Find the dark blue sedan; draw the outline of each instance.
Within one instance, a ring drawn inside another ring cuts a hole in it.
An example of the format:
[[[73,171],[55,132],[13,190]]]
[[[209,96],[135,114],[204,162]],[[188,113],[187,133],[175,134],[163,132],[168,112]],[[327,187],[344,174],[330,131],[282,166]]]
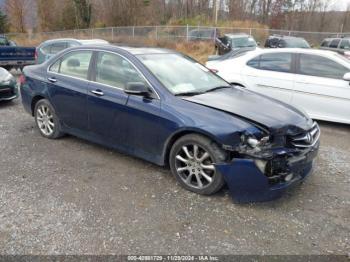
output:
[[[105,46],[83,46],[67,49],[41,65],[29,66],[24,69],[24,73],[20,80],[22,100],[25,108],[34,118],[43,137],[54,139],[66,134],[74,135],[118,150],[160,165],[169,165],[172,172],[183,187],[197,193],[207,195],[215,193],[227,184],[232,195],[238,201],[261,201],[276,198],[288,187],[302,180],[311,173],[313,161],[318,152],[320,132],[318,125],[302,112],[288,105],[241,88],[232,86],[197,62],[186,56],[171,50],[147,48],[123,48],[110,45]]]

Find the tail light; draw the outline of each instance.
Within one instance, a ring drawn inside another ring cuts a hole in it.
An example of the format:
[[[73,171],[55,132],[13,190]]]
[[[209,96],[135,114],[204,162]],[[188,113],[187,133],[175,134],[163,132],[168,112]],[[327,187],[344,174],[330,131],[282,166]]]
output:
[[[25,85],[26,79],[24,74],[22,74],[21,76],[20,74],[19,80],[19,84],[22,86],[24,83]]]

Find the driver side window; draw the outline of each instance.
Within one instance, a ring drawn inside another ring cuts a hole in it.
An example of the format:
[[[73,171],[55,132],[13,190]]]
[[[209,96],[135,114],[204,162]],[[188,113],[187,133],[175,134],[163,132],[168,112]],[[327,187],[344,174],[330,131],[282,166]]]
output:
[[[299,74],[321,77],[322,77],[338,79],[342,79],[345,73],[346,73],[350,70],[338,63],[327,58],[315,55],[301,54],[300,59]]]
[[[127,83],[134,82],[141,82],[146,85],[148,85],[143,77],[129,61],[122,57],[118,55],[110,53],[104,52],[99,52],[96,65],[96,82],[107,85],[122,89],[125,89]]]

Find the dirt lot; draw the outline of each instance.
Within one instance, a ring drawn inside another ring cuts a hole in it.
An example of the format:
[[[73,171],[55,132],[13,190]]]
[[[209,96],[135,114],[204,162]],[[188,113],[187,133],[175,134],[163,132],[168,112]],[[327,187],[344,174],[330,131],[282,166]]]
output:
[[[350,246],[350,126],[325,123],[321,122],[322,144],[314,173],[304,184],[289,192],[282,199],[272,202],[256,204],[233,204],[226,190],[212,197],[199,196],[181,188],[167,170],[145,162],[70,136],[55,141],[44,139],[35,128],[33,119],[22,110],[21,102],[17,101],[0,105],[0,254],[155,254],[292,254],[348,254]]]

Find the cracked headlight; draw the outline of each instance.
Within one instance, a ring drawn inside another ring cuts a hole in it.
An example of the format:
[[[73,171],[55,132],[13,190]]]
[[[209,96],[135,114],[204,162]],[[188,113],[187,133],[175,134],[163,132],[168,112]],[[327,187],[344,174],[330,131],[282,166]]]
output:
[[[270,140],[269,136],[264,137],[259,140],[255,136],[251,135],[242,135],[241,137],[241,141],[244,145],[245,144],[254,149],[267,144],[269,141]]]

